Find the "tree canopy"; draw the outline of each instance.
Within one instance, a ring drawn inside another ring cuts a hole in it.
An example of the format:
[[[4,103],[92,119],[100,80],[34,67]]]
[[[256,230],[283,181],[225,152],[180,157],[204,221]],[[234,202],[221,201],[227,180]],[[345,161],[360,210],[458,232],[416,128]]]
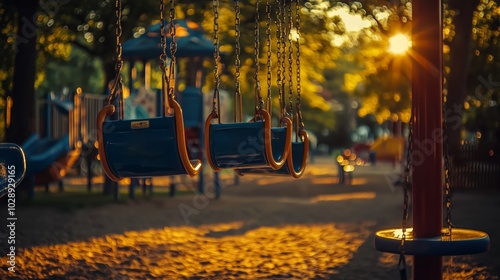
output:
[[[352,114],[338,114],[347,107],[354,110],[359,117],[372,116],[380,123],[398,120],[405,122],[409,119],[411,92],[410,70],[411,58],[407,55],[395,55],[388,52],[389,38],[400,33],[410,35],[412,17],[410,1],[384,1],[378,0],[342,2],[319,0],[301,1],[300,17],[301,69],[302,102],[306,126],[317,133],[327,130],[335,131],[350,123],[341,118],[352,118]],[[50,89],[52,85],[89,88],[100,91],[114,74],[115,44],[115,1],[59,1],[33,1],[37,12],[32,22],[19,18],[22,7],[5,0],[0,5],[0,20],[2,28],[0,40],[4,55],[0,58],[0,119],[0,123],[5,123],[7,96],[17,97],[13,84],[16,49],[24,40],[15,34],[23,27],[25,32],[36,28],[36,70],[34,87],[40,91]],[[461,1],[449,0],[444,2],[444,46],[446,87],[451,108],[462,106],[458,114],[466,128],[472,131],[481,131],[490,138],[498,140],[499,123],[498,108],[499,97],[498,46],[500,9],[494,0]],[[251,112],[253,106],[255,39],[255,1],[245,1],[241,6],[241,79],[245,110]],[[219,9],[219,37],[221,41],[221,51],[225,52],[222,86],[230,92],[234,91],[235,30],[234,1],[221,1]],[[141,2],[123,1],[123,41],[144,33],[146,27],[159,21],[158,1],[146,0]],[[210,39],[213,35],[213,12],[212,1],[195,1],[189,4],[179,3],[175,7],[176,17],[190,19],[202,24]],[[259,9],[259,62],[260,68],[259,77],[264,90],[266,78],[266,5],[262,0]],[[206,66],[206,89],[213,85],[212,60]],[[278,7],[273,2],[272,12],[273,22]],[[0,140],[5,129],[0,126]],[[273,92],[277,90],[273,76]],[[278,34],[273,28],[272,36]],[[275,62],[276,56],[273,51],[272,57]]]

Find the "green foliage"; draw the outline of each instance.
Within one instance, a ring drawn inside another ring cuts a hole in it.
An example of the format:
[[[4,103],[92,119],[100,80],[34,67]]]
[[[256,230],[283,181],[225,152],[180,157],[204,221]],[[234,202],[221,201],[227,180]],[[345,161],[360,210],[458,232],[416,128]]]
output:
[[[490,141],[500,141],[500,72],[497,70],[500,69],[500,46],[499,42],[500,32],[500,8],[495,1],[482,0],[474,13],[473,26],[473,54],[471,58],[471,70],[468,76],[468,95],[465,101],[465,123],[467,130],[474,132],[478,131],[482,133],[484,138]]]
[[[319,134],[325,129],[329,131],[340,131],[350,115],[335,111],[338,106],[345,108],[352,100],[360,104],[358,113],[361,117],[373,115],[379,123],[397,118],[407,120],[409,115],[411,88],[408,57],[397,57],[387,53],[388,38],[397,33],[410,33],[412,7],[410,1],[396,1],[378,0],[341,2],[326,0],[301,1],[301,63],[302,109],[307,128]],[[38,92],[80,86],[87,92],[101,92],[106,82],[114,72],[115,48],[115,1],[60,1],[58,7],[41,7],[38,22],[38,41],[37,82]],[[473,52],[471,56],[466,114],[468,129],[480,129],[474,124],[487,121],[492,124],[488,129],[499,130],[499,118],[491,118],[491,112],[498,111],[499,97],[497,85],[500,81],[498,36],[500,11],[495,0],[481,0],[474,14],[473,29]],[[244,98],[245,112],[250,115],[254,109],[255,73],[255,1],[241,1],[241,87]],[[15,5],[8,1],[1,1],[0,6],[0,21],[2,28],[0,36],[0,47],[4,55],[0,56],[0,141],[3,133],[5,98],[12,86],[16,21]],[[234,1],[221,1],[219,9],[219,35],[224,67],[221,77],[221,87],[232,94],[235,88],[235,34]],[[123,1],[123,27],[122,42],[145,32],[145,28],[159,20],[158,0],[140,1]],[[213,12],[212,1],[191,1],[191,3],[176,3],[176,17],[190,19],[201,23],[210,39],[213,35]],[[265,2],[261,1],[259,12],[259,56],[259,77],[263,96],[267,96],[266,71],[266,19]],[[463,0],[449,0],[445,2],[444,17],[445,66],[449,65],[448,59],[449,45],[456,31],[453,20],[456,12],[450,8],[454,2]],[[212,59],[204,64],[206,76],[204,90],[210,89],[214,85]],[[276,64],[272,63],[272,93],[276,98]],[[270,12],[273,19],[273,41],[276,35],[274,20],[277,9],[274,1]],[[276,46],[272,43],[272,60],[276,61]],[[349,98],[349,102],[341,98],[345,93]],[[166,13],[170,7],[166,0]]]
[[[73,48],[70,57],[66,60],[56,60],[48,62],[45,66],[46,70],[44,80],[38,89],[39,95],[49,91],[53,91],[57,94],[60,94],[63,89],[74,91],[77,87],[81,87],[85,92],[92,93],[100,93],[104,91],[103,84],[104,76],[102,70],[102,65],[99,60],[91,57],[86,53],[77,48]]]
[[[5,127],[6,121],[5,117],[6,101],[5,99],[10,92],[12,85],[14,59],[15,55],[14,49],[15,41],[15,35],[16,29],[13,23],[16,20],[15,5],[12,1],[2,1],[0,4],[0,25],[1,29],[0,36],[0,51],[3,55],[0,55],[0,142],[4,141],[5,135]]]

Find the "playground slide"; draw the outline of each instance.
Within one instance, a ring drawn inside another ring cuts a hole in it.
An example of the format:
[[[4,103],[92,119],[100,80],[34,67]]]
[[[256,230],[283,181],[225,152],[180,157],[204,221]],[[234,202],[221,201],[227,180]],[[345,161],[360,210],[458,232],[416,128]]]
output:
[[[71,150],[69,146],[69,137],[68,135],[55,139],[41,139],[35,134],[30,137],[22,146],[25,152],[26,158],[26,177],[28,189],[28,193],[30,197],[34,197],[34,189],[35,185],[44,185],[47,191],[50,183],[57,182],[61,192],[63,189],[63,183],[62,179],[66,174],[69,168],[71,168],[80,156],[79,150]]]
[[[66,155],[69,151],[69,136],[67,135],[58,139],[40,139],[38,135],[34,134],[21,146],[24,151],[26,156],[27,173],[31,175],[32,174],[36,174],[47,169],[49,167],[61,157]]]
[[[11,143],[0,143],[0,198],[8,193],[9,193],[9,189],[15,188],[23,179],[25,175],[26,166],[26,162],[25,155],[21,147],[15,144]]]

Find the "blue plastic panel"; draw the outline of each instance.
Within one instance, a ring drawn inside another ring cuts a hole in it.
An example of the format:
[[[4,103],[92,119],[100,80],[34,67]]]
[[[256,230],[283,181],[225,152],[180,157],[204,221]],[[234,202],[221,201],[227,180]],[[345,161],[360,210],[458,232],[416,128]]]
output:
[[[201,93],[201,89],[194,87],[187,87],[185,90],[178,94],[183,112],[184,128],[201,127],[203,124],[204,119],[203,114],[203,97]]]
[[[103,137],[107,161],[111,170],[120,177],[127,177],[136,178],[158,176],[164,176],[182,174],[187,174],[183,166],[179,155],[176,134],[174,117],[159,117],[157,118],[130,120],[112,121],[106,120],[103,125]]]
[[[69,135],[66,135],[60,138],[56,139],[40,138],[36,135],[31,136],[22,146],[26,157],[26,172],[29,174],[35,174],[39,172],[43,171],[53,164],[57,160],[61,157],[66,155],[70,151],[69,144]]]
[[[281,168],[277,170],[273,170],[272,168],[258,168],[238,169],[238,173],[241,175],[252,174],[256,174],[278,176],[288,176],[292,175],[289,165],[290,155],[286,163]],[[302,167],[302,163],[304,156],[304,142],[292,142],[292,149],[291,158],[295,172],[299,172]],[[273,142],[274,140],[274,128],[273,130]],[[274,144],[273,146],[273,153],[274,151]],[[282,136],[284,138],[284,132]]]
[[[429,238],[414,238],[412,234],[412,228],[406,229],[405,248],[405,255],[437,256],[441,256],[464,255],[482,253],[488,250],[490,241],[489,237],[485,232],[469,229],[457,228],[453,228],[451,237],[446,235]],[[375,239],[375,246],[376,250],[389,253],[400,254],[402,229],[387,229],[376,232]],[[449,230],[445,228],[441,231],[444,233]]]
[[[302,169],[306,166],[302,166],[304,158],[304,154],[306,153],[305,148],[304,142],[292,142],[292,157],[293,167],[295,171],[295,172],[299,172]]]
[[[265,130],[264,126],[264,122],[249,122],[245,123],[215,124],[210,124],[210,144],[212,160],[217,167],[222,168],[244,168],[265,167],[269,164],[265,155],[265,146],[264,135]],[[272,133],[273,140],[276,137],[277,142],[273,141],[273,155],[281,155],[283,148],[279,151],[274,151],[274,147],[284,146],[284,129]],[[279,143],[281,138],[283,138],[283,144]],[[283,137],[277,136],[283,134]]]

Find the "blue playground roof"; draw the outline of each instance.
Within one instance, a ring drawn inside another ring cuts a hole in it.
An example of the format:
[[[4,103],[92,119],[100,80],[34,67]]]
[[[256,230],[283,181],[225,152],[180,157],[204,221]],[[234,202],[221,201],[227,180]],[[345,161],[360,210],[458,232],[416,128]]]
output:
[[[175,36],[177,44],[177,50],[175,54],[176,57],[213,57],[214,51],[213,42],[204,35],[204,31],[199,24],[194,22],[181,19],[183,20],[175,20],[176,32]],[[123,57],[126,59],[146,60],[159,58],[162,52],[160,27],[160,23],[149,26],[146,30],[146,32],[139,37],[131,39],[123,43]],[[171,38],[170,34],[167,34],[167,54],[170,58],[170,48]],[[166,26],[167,33],[169,24],[167,21]]]

